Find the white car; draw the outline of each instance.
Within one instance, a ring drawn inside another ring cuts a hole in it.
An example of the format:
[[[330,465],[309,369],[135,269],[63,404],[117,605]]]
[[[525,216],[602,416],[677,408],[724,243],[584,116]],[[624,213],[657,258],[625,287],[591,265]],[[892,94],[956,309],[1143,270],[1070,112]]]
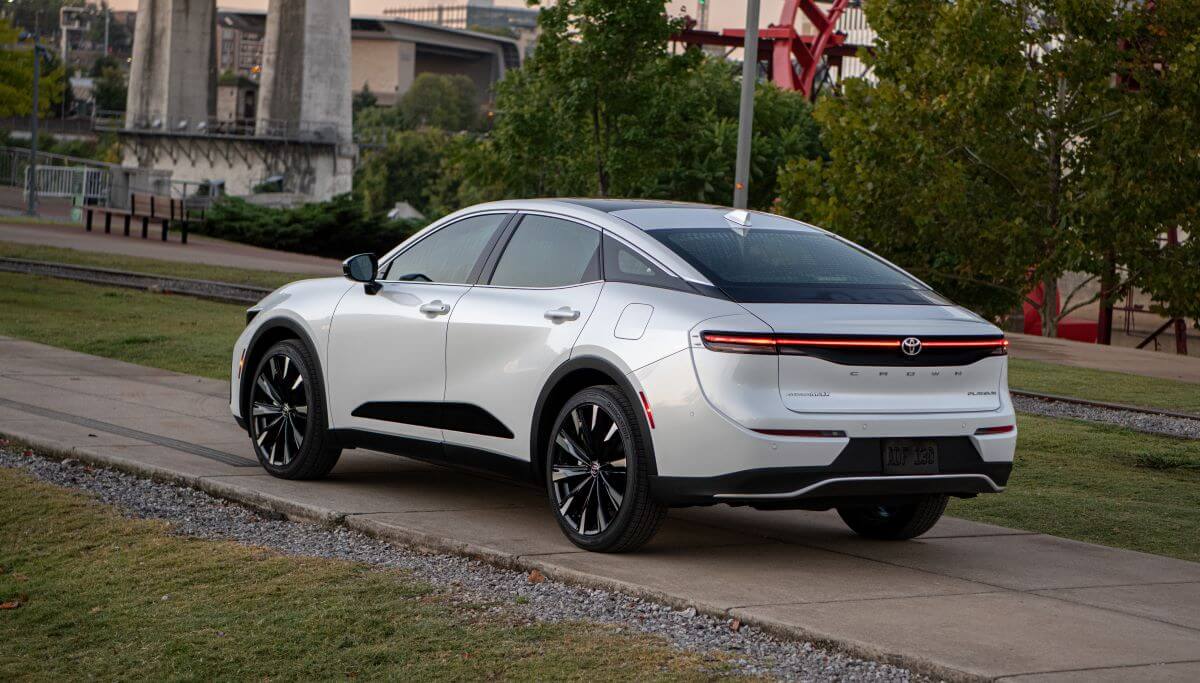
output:
[[[770,509],[835,509],[854,531],[871,538],[907,539],[931,529],[949,499],[1002,491],[1011,472],[1016,436],[1014,413],[1007,388],[1007,342],[998,327],[948,301],[894,265],[825,230],[775,215],[693,204],[652,201],[557,199],[489,203],[465,209],[434,223],[379,259],[367,253],[346,259],[344,278],[308,280],[284,286],[253,307],[233,353],[231,411],[248,431],[261,464],[272,475],[293,479],[321,478],[333,468],[343,449],[360,447],[542,482],[551,512],[570,541],[590,551],[629,551],[652,537],[670,507],[724,503]]]

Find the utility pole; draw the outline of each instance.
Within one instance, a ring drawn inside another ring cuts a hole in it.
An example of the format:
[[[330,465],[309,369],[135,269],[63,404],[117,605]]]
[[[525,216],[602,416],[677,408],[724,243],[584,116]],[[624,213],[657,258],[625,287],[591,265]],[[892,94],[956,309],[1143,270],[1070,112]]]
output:
[[[29,176],[26,213],[30,216],[36,216],[38,207],[37,186],[37,159],[39,103],[40,69],[41,49],[39,41],[40,23],[40,12],[36,12],[35,17],[35,28],[33,36],[33,77],[30,151],[28,172]]]
[[[744,50],[739,115],[738,143],[737,148],[735,174],[734,208],[746,210],[748,202],[749,168],[750,162],[755,88],[758,72],[758,29],[760,0],[747,0],[746,27],[744,39]]]
[[[104,42],[104,50],[103,54],[107,57],[109,54],[109,35],[111,10],[106,1],[103,6],[105,23]]]

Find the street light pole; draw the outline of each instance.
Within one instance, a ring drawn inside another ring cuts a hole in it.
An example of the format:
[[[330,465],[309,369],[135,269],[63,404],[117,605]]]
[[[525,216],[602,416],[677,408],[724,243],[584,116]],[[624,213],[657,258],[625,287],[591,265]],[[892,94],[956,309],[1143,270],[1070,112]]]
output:
[[[749,167],[750,163],[755,87],[758,73],[758,29],[760,0],[747,0],[746,27],[744,39],[744,50],[739,115],[739,123],[735,173],[734,208],[746,210],[748,203]]]
[[[26,213],[30,216],[36,216],[38,207],[37,186],[37,170],[39,99],[41,46],[39,42],[40,12],[35,15],[35,28],[33,38],[33,74],[30,151],[29,164],[29,175]]]

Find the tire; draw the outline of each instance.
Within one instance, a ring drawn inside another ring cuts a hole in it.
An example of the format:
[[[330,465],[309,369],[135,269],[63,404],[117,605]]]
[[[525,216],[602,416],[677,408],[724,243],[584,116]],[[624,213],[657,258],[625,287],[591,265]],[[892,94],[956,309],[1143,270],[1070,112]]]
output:
[[[922,495],[912,503],[894,504],[883,504],[837,507],[838,513],[846,524],[856,533],[867,538],[886,540],[908,540],[926,533],[939,521],[947,506],[948,495]]]
[[[638,549],[652,538],[666,516],[667,508],[652,498],[649,489],[649,457],[634,406],[616,386],[600,385],[581,390],[567,402],[554,422],[545,459],[545,476],[550,507],[564,534],[579,548],[596,552],[628,552]]]
[[[296,340],[286,340],[273,345],[255,367],[248,404],[247,428],[256,454],[261,465],[269,474],[284,479],[308,480],[324,478],[338,462],[341,452],[329,436],[323,381],[307,347]]]

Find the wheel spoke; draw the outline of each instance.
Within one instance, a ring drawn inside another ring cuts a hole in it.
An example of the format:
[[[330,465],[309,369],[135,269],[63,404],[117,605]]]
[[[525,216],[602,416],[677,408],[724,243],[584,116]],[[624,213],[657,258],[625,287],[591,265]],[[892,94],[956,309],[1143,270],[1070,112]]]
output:
[[[253,406],[253,416],[258,417],[269,415],[278,415],[282,413],[282,408],[276,405],[265,403],[255,402]]]
[[[283,401],[265,374],[261,374],[257,380],[256,383],[263,391],[266,394],[267,398],[277,405],[282,405]]]
[[[577,460],[577,461],[589,466],[592,460],[584,454],[584,449],[569,435],[564,431],[559,432],[556,438],[556,443],[569,455]]]
[[[623,500],[623,494],[616,489],[609,481],[607,475],[601,475],[600,479],[602,483],[608,498],[611,502],[615,510],[619,510]]]
[[[552,469],[552,479],[556,482],[590,474],[590,468],[586,467],[572,466],[563,466],[555,465]]]

